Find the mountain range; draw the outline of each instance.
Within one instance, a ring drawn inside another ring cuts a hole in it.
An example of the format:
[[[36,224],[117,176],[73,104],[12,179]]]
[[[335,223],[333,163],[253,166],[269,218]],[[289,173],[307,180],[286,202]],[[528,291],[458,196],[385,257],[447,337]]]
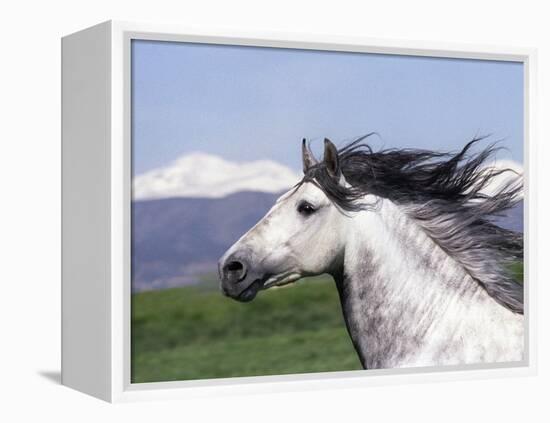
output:
[[[135,177],[133,184],[133,198],[137,200],[182,197],[207,198],[220,198],[240,191],[251,191],[275,193],[281,192],[292,186],[301,179],[300,174],[283,165],[270,160],[259,160],[250,162],[238,163],[229,161],[217,156],[203,153],[196,152],[178,158],[166,166],[151,170]]]
[[[216,263],[226,249],[249,229],[271,208],[278,196],[277,194],[244,191],[232,194],[222,198],[175,198],[154,200],[134,201],[132,207],[132,290],[136,291],[167,288],[198,282],[198,275],[217,271]]]

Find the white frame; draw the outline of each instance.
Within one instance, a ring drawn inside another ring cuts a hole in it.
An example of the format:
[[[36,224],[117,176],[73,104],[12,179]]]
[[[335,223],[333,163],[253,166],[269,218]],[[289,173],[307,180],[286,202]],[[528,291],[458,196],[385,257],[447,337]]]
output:
[[[535,330],[536,320],[536,265],[534,251],[536,233],[529,229],[536,224],[534,114],[536,52],[532,49],[343,37],[322,35],[242,32],[183,28],[179,26],[121,22],[107,22],[63,38],[63,238],[62,383],[111,402],[223,394],[252,393],[409,383],[532,375],[536,373],[537,366]],[[525,224],[525,245],[526,357],[524,362],[480,365],[319,373],[309,374],[130,384],[130,200],[131,196],[130,45],[132,39],[139,39],[375,53],[456,58],[514,61],[524,63],[524,108]],[[82,215],[82,194],[91,191],[93,195]],[[102,185],[98,188],[98,179],[103,176]],[[87,273],[82,275],[83,262]]]

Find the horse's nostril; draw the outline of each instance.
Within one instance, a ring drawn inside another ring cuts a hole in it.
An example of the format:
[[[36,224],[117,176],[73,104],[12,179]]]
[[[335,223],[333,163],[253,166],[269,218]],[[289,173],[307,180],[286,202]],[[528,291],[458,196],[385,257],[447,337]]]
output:
[[[239,271],[243,269],[243,264],[237,261],[233,261],[229,263],[228,263],[226,267],[227,270],[230,271]]]
[[[246,270],[245,266],[242,262],[233,260],[229,262],[224,266],[223,271],[225,278],[230,282],[237,282],[243,279],[246,275]]]

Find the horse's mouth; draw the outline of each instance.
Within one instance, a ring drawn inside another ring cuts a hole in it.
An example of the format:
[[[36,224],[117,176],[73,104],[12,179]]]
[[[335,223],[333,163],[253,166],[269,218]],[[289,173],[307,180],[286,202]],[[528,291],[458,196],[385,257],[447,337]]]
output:
[[[293,272],[289,272],[267,278],[263,284],[262,289],[266,289],[270,288],[274,286],[281,286],[289,284],[299,280],[302,276],[301,274]]]
[[[225,290],[223,290],[224,294],[229,296],[238,301],[243,302],[250,302],[255,298],[259,291],[267,289],[276,286],[281,286],[292,283],[301,278],[301,275],[294,273],[283,273],[285,274],[273,275],[267,275],[260,279],[256,279],[248,286],[236,295],[232,295]]]
[[[256,297],[257,293],[261,290],[263,286],[263,282],[259,279],[257,279],[241,292],[238,295],[235,299],[241,302],[247,302],[251,301]]]

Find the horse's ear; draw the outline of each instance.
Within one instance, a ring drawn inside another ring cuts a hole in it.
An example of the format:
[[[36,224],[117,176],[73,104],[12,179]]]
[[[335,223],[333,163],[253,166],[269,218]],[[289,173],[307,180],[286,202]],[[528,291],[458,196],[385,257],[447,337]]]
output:
[[[303,166],[303,170],[304,174],[306,174],[310,167],[314,166],[317,162],[310,150],[308,146],[305,137],[302,141],[302,152]]]
[[[340,170],[338,154],[336,146],[332,143],[329,139],[325,138],[324,143],[324,163],[328,173],[332,177],[339,180],[341,175]]]

